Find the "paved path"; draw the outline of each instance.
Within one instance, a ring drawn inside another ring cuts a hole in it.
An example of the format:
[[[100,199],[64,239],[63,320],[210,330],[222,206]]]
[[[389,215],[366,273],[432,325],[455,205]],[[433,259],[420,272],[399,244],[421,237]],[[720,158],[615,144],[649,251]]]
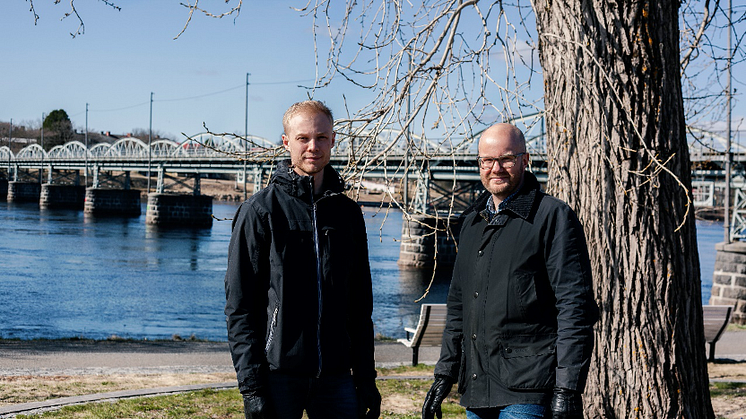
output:
[[[67,375],[149,373],[189,373],[234,372],[226,343],[191,342],[69,341],[1,341],[0,346],[0,375]],[[122,391],[64,398],[0,407],[0,418],[11,418],[20,413],[27,414],[56,408],[66,405],[121,398],[174,393],[209,388],[233,388],[237,384],[233,382],[167,387],[160,388]],[[376,343],[376,367],[391,367],[411,364],[412,351],[398,343]],[[746,361],[746,332],[726,332],[716,346],[716,358]],[[419,358],[422,363],[432,365],[437,361],[440,348],[421,348]]]
[[[227,343],[195,342],[67,341],[1,341],[0,346],[0,375],[69,375],[92,374],[182,372],[234,372]],[[376,367],[392,367],[411,363],[412,351],[400,343],[376,343]],[[419,362],[426,364],[434,364],[439,354],[439,348],[428,347],[420,349]]]

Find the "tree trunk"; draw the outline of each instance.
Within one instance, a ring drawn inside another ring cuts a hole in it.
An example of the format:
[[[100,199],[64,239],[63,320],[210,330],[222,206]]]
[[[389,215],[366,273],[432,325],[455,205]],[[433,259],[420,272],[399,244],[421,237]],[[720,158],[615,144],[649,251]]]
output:
[[[602,313],[596,328],[596,345],[584,401],[588,418],[714,418],[710,401],[702,321],[700,276],[693,205],[688,200],[691,183],[679,64],[678,1],[534,0],[539,38],[540,57],[544,78],[550,193],[568,202],[577,212],[586,229],[594,272],[595,295]]]

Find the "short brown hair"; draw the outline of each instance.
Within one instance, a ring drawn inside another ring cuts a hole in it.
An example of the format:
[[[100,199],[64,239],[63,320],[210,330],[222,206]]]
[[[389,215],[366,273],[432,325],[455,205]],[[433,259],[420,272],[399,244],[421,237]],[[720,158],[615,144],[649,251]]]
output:
[[[327,116],[333,126],[334,121],[332,112],[323,102],[315,100],[307,100],[298,102],[290,106],[286,112],[284,113],[282,121],[284,133],[287,134],[289,121],[293,117],[299,113],[304,112],[311,112],[323,114]]]

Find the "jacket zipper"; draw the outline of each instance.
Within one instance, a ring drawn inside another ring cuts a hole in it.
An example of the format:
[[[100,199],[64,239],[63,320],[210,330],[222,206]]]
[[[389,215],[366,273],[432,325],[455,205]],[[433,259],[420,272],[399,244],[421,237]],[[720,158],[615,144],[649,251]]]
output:
[[[317,205],[313,195],[313,181],[311,181],[311,196],[313,204],[312,208],[313,234],[316,259],[317,289],[318,293],[318,307],[317,330],[318,368],[316,378],[320,377],[322,368],[321,337],[322,307],[323,300],[322,295],[321,255],[317,223]]]
[[[270,347],[274,339],[274,334],[277,324],[277,320],[279,309],[279,302],[276,303],[273,313],[272,319],[270,324],[269,335],[265,347],[265,355],[267,355]]]

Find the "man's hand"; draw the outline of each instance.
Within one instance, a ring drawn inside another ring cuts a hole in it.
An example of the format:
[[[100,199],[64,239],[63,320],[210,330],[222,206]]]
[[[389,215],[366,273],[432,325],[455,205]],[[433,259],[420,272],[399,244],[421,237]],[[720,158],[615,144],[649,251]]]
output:
[[[358,406],[359,412],[358,416],[362,419],[377,419],[380,417],[381,409],[381,403],[382,399],[375,383],[375,378],[370,381],[367,381],[357,387]]]
[[[555,387],[551,404],[552,415],[552,419],[583,419],[583,407],[581,393],[579,392],[563,388]]]
[[[422,409],[422,419],[427,419],[442,418],[441,404],[448,395],[454,382],[449,377],[441,376],[437,376],[426,396]]]
[[[243,394],[245,419],[273,419],[276,417],[269,400],[261,391],[252,392]]]

